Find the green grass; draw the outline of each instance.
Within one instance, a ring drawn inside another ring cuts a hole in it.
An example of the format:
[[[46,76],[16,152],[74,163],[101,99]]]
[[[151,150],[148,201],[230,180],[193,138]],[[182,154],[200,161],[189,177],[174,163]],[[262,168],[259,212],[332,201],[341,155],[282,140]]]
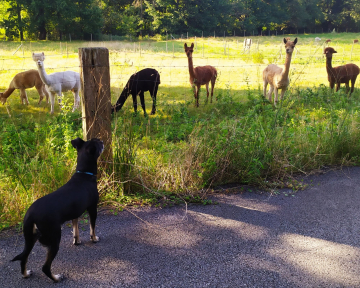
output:
[[[243,38],[226,38],[228,48],[225,55],[223,39],[196,39],[195,65],[213,65],[218,69],[219,78],[216,84],[213,103],[207,102],[205,87],[201,90],[200,107],[195,109],[192,91],[188,83],[187,59],[183,51],[183,42],[168,42],[168,53],[164,41],[151,41],[141,42],[141,56],[137,44],[125,42],[72,42],[61,46],[59,42],[38,42],[24,43],[24,48],[12,55],[20,43],[0,42],[0,87],[3,91],[17,72],[37,68],[31,58],[31,52],[46,52],[45,67],[48,73],[67,70],[79,71],[79,63],[77,53],[78,47],[97,46],[107,46],[110,52],[111,96],[114,104],[131,73],[146,67],[155,67],[161,74],[161,84],[159,88],[156,115],[145,118],[140,108],[137,115],[133,114],[131,96],[121,111],[115,114],[112,121],[114,162],[111,170],[106,171],[99,184],[102,205],[111,205],[121,209],[126,205],[173,205],[182,201],[206,203],[206,191],[216,185],[234,182],[260,186],[270,189],[286,186],[297,187],[292,180],[294,175],[320,169],[325,166],[359,164],[360,92],[357,85],[354,93],[349,97],[343,89],[336,93],[331,93],[328,86],[322,47],[314,44],[314,37],[330,38],[339,53],[334,58],[338,64],[351,62],[358,64],[360,46],[355,45],[351,56],[352,40],[358,38],[356,34],[290,35],[299,37],[298,51],[291,64],[291,86],[284,99],[276,108],[262,97],[262,71],[268,63],[282,64],[284,60],[284,50],[280,59],[279,50],[283,48],[282,37],[253,37],[254,44],[250,53],[242,53]],[[9,98],[6,105],[0,105],[0,222],[0,230],[20,223],[28,207],[36,199],[53,191],[65,183],[75,170],[76,153],[70,144],[70,140],[82,135],[80,112],[71,113],[72,93],[65,93],[66,106],[62,112],[55,104],[55,115],[49,115],[50,107],[45,103],[37,104],[39,97],[35,89],[28,89],[29,106],[20,104],[19,92],[15,91]],[[152,103],[150,97],[146,92],[146,107],[149,114]]]

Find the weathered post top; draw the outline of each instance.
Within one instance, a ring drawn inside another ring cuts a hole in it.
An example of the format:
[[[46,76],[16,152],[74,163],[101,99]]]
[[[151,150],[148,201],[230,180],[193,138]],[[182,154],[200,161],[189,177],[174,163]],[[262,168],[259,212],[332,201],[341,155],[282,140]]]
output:
[[[93,47],[89,48],[79,48],[79,52],[81,85],[83,135],[84,139],[88,140],[95,137],[100,139],[104,142],[105,148],[101,158],[104,161],[112,161],[111,136],[111,105],[110,82],[109,57],[109,52],[107,48],[101,47],[100,48]],[[99,165],[103,167],[108,165]]]

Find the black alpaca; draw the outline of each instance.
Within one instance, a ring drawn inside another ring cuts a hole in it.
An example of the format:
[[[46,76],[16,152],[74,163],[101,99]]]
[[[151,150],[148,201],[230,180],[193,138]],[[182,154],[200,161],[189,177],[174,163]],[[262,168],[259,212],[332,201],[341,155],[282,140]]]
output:
[[[156,69],[146,68],[135,73],[131,76],[116,103],[112,108],[112,113],[119,111],[122,107],[130,94],[132,95],[133,101],[134,112],[137,113],[137,96],[139,93],[142,108],[144,112],[144,115],[146,115],[144,96],[144,92],[149,91],[151,96],[153,100],[153,104],[152,108],[151,115],[155,114],[156,110],[156,97],[158,89],[160,82],[160,75]]]

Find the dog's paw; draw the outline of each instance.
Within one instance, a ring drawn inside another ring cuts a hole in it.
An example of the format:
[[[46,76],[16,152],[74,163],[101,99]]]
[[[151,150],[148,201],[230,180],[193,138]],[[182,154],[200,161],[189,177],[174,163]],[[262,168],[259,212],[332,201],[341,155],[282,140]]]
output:
[[[99,242],[100,238],[97,236],[90,236],[90,240],[94,243],[95,243]]]
[[[81,244],[81,240],[76,238],[74,238],[73,243],[73,245],[80,245]]]
[[[26,270],[26,271],[23,276],[23,278],[28,278],[33,274],[32,270]]]
[[[53,275],[53,281],[56,282],[56,283],[61,281],[64,277],[63,275],[59,274],[55,275]]]

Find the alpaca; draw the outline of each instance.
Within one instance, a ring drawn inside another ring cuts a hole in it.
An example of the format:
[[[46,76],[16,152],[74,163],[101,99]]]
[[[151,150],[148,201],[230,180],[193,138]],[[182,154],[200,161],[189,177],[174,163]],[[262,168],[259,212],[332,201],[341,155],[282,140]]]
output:
[[[156,69],[146,68],[133,74],[129,79],[116,103],[112,108],[112,113],[119,111],[122,107],[130,94],[132,95],[133,101],[134,112],[137,113],[137,96],[139,93],[142,108],[146,117],[145,103],[144,98],[144,92],[149,91],[153,101],[151,115],[154,115],[156,111],[156,99],[159,83],[160,85],[160,75]]]
[[[80,74],[76,72],[72,71],[57,72],[47,75],[45,70],[44,65],[45,56],[43,52],[41,53],[33,53],[32,58],[36,62],[40,76],[42,80],[46,86],[46,89],[50,92],[51,108],[51,114],[55,113],[54,112],[55,95],[57,94],[59,103],[61,106],[61,101],[62,93],[70,90],[73,92],[74,98],[74,103],[73,112],[78,108],[80,101],[79,93],[81,85],[80,80]]]
[[[20,89],[20,99],[23,104],[29,104],[27,94],[25,89],[31,88],[35,86],[39,94],[40,98],[38,104],[40,104],[43,99],[45,94],[47,102],[48,104],[49,100],[49,96],[48,92],[45,88],[45,86],[41,79],[38,71],[34,69],[22,72],[15,75],[6,91],[0,94],[0,100],[4,105],[8,97],[12,94],[15,89]]]
[[[206,85],[207,93],[207,100],[209,97],[209,83],[211,80],[211,99],[210,103],[212,103],[213,92],[217,75],[217,71],[214,67],[209,65],[203,66],[199,66],[195,68],[193,66],[193,62],[192,57],[194,45],[193,42],[189,48],[185,42],[184,49],[188,59],[188,65],[190,77],[190,83],[193,87],[195,100],[195,106],[199,108],[199,93],[201,85]]]
[[[270,88],[268,93],[268,97],[270,102],[272,101],[271,97],[274,90],[274,101],[276,106],[278,100],[278,89],[281,89],[281,101],[283,98],[284,94],[288,87],[290,82],[288,77],[292,54],[295,48],[297,41],[297,37],[293,42],[284,38],[283,40],[285,44],[286,54],[284,69],[276,65],[271,64],[266,67],[263,72],[263,81],[264,85],[263,89],[264,97],[266,97],[266,93],[267,85],[270,84]]]
[[[358,66],[354,64],[348,64],[341,66],[336,67],[332,67],[332,55],[337,52],[332,47],[328,47],[324,49],[324,53],[326,57],[326,68],[328,75],[328,80],[330,84],[331,89],[333,89],[336,82],[336,93],[340,88],[340,84],[345,83],[346,87],[346,91],[348,94],[349,86],[349,81],[351,81],[351,90],[350,95],[354,91],[354,87],[356,79],[360,71]]]

